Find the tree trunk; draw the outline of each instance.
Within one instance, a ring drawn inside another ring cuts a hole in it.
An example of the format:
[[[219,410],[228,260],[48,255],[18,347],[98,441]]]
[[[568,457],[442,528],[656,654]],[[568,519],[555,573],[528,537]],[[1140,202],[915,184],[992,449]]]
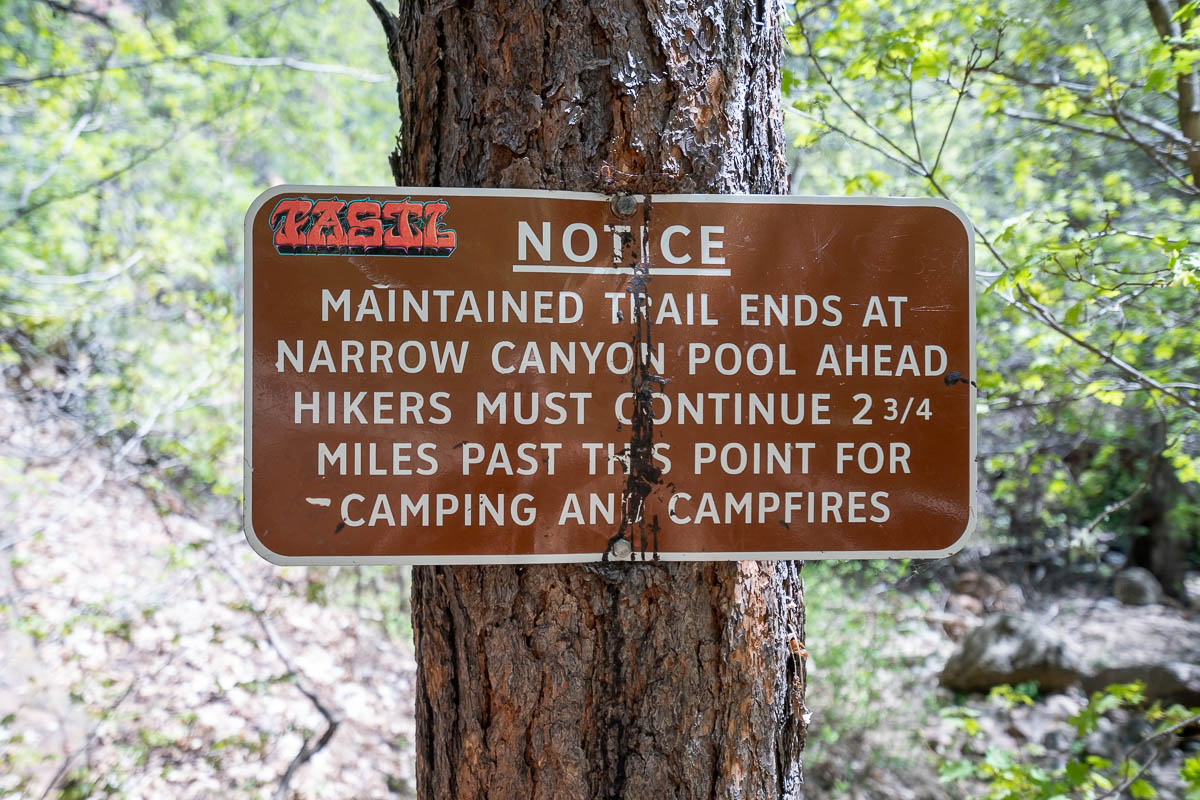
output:
[[[418,667],[417,728],[418,791],[421,798],[789,798],[799,796],[805,731],[803,642],[804,612],[798,565],[791,562],[617,564],[414,568],[412,605]],[[781,193],[786,189],[780,93],[781,9],[769,2],[519,0],[507,4],[402,1],[398,17],[370,0],[387,31],[390,56],[397,74],[401,130],[391,164],[397,184],[650,192]]]
[[[1200,67],[1193,61],[1191,66],[1178,72],[1176,76],[1177,104],[1180,131],[1189,142],[1186,148],[1186,160],[1195,187],[1200,189]],[[1177,13],[1183,10],[1182,2],[1174,7],[1166,0],[1145,0],[1159,37],[1172,48],[1172,52],[1195,50],[1194,40],[1189,44],[1188,35],[1195,18]]]

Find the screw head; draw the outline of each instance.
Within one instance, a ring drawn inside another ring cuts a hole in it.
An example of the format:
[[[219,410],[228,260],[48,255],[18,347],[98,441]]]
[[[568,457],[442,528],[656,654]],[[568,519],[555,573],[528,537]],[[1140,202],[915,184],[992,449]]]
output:
[[[632,215],[637,207],[637,203],[633,195],[629,194],[621,194],[614,198],[611,204],[613,212],[619,217],[626,218]]]
[[[623,538],[617,540],[611,545],[610,552],[611,557],[618,560],[625,560],[630,558],[632,554],[632,546],[628,540]]]

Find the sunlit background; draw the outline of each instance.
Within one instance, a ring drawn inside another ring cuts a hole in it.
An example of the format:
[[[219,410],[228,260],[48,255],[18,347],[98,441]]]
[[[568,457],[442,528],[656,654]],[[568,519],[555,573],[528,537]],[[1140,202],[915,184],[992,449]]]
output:
[[[33,797],[408,797],[413,795],[412,651],[405,568],[272,568],[252,554],[240,533],[242,353],[242,215],[254,197],[274,183],[386,185],[397,126],[396,89],[381,28],[366,2],[8,0],[0,19],[0,796]],[[1200,250],[1200,145],[1180,125],[1200,58],[1197,4],[849,0],[790,8],[784,86],[793,193],[944,196],[966,209],[978,228],[980,533],[962,554],[945,561],[806,565],[810,709],[806,798],[1200,797],[1195,718],[1179,706],[1200,706],[1200,623],[1194,620],[1200,526]],[[978,653],[1013,644],[1035,655],[1005,672]]]

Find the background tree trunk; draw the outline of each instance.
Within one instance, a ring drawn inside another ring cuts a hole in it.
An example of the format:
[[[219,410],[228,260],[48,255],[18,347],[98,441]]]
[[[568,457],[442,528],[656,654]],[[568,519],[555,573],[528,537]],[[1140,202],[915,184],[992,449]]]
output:
[[[417,733],[418,789],[421,798],[787,798],[799,796],[804,735],[803,601],[798,564],[730,562],[414,568],[412,606],[418,665]],[[507,4],[402,2],[398,17],[370,0],[387,31],[391,60],[397,73],[401,130],[391,164],[397,184],[649,192],[780,193],[787,191],[780,102],[781,8],[764,2],[519,0]]]

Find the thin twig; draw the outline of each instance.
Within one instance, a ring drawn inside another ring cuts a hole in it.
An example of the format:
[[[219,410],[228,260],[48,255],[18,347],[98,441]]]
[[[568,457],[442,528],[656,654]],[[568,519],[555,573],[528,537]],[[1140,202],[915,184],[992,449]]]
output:
[[[106,721],[107,716],[116,710],[128,697],[141,680],[135,678],[115,701],[111,703],[101,715],[99,720],[89,730],[83,744],[72,752],[68,753],[40,796],[40,800],[45,800],[64,777],[77,757],[90,749],[97,736],[100,728]]]
[[[914,96],[914,82],[912,74],[912,64],[910,64],[906,74],[907,85],[908,113],[910,129],[916,152],[917,160],[924,164],[924,159],[920,139],[916,122],[916,112]]]
[[[816,122],[847,139],[863,146],[873,151],[903,168],[915,177],[924,178],[924,173],[914,165],[853,133],[831,122],[823,117],[819,117],[791,107],[785,107],[785,112],[794,114],[811,121]]]
[[[239,574],[230,566],[214,558],[214,563],[230,580],[244,597],[246,607],[254,617],[269,645],[283,664],[298,691],[306,697],[326,722],[326,728],[318,739],[313,743],[311,736],[306,738],[282,775],[274,796],[278,800],[286,798],[292,780],[297,770],[328,745],[340,725],[341,719],[321,698],[314,688],[310,687],[305,674],[296,668],[286,648],[266,618],[265,611],[256,604],[252,595]]]
[[[1151,466],[1145,478],[1134,491],[1121,500],[1111,504],[1102,511],[1083,531],[1087,534],[1091,534],[1106,520],[1114,514],[1130,506],[1149,488],[1155,472],[1157,458],[1161,456],[1162,450],[1151,458]]]
[[[367,71],[343,65],[310,62],[285,56],[265,57],[246,57],[216,53],[205,53],[198,56],[204,60],[233,66],[252,67],[282,67],[300,71],[340,75],[369,83],[381,83],[390,80],[387,75]]]
[[[198,50],[189,53],[136,61],[110,63],[111,52],[100,63],[84,68],[43,73],[29,76],[11,76],[0,78],[0,87],[19,87],[41,82],[97,75],[112,71],[142,69],[168,63],[184,63],[206,57],[246,29],[268,16],[278,16],[280,12],[298,0],[286,0],[249,17],[235,28]]]
[[[843,94],[823,67],[816,55],[810,35],[802,21],[798,20],[797,26],[807,45],[807,56],[821,78],[846,109],[852,113],[865,127],[902,157],[912,163],[918,163],[915,158],[898,145],[880,129],[869,121]]]
[[[96,271],[71,275],[56,275],[22,274],[19,279],[35,284],[60,286],[65,285],[77,285],[93,283],[104,283],[112,280],[125,273],[144,259],[144,251],[137,250],[115,267],[102,272]]]
[[[964,68],[962,83],[956,92],[956,96],[952,111],[943,134],[933,165],[927,172],[931,177],[936,175],[946,145],[953,127],[971,76],[979,62],[983,51],[973,42],[971,53]]]
[[[249,95],[250,84],[248,81],[245,89],[237,100],[225,107],[218,109],[208,116],[192,125],[184,127],[173,127],[163,139],[151,147],[142,149],[122,165],[63,194],[51,196],[35,202],[18,206],[9,218],[0,223],[0,233],[8,229],[25,217],[48,206],[86,194],[127,173],[149,160],[172,145],[179,143],[186,137],[211,125],[246,102]]]
[[[1186,728],[1200,723],[1200,714],[1196,714],[1148,737],[1137,743],[1126,752],[1122,762],[1128,764],[1135,752],[1152,743],[1159,742],[1164,746],[1171,736]],[[1140,768],[1134,775],[1130,776],[1104,794],[1097,797],[1096,800],[1104,800],[1111,797],[1119,797],[1135,783],[1143,777],[1163,753],[1166,747],[1160,746],[1148,760]]]
[[[95,119],[91,113],[84,113],[79,118],[68,133],[52,162],[37,178],[26,183],[21,192],[18,206],[24,206],[33,192],[45,185],[61,167],[73,148],[76,141],[83,132],[96,130],[98,126],[93,126]]]
[[[69,3],[59,2],[59,0],[38,0],[43,4],[61,13],[81,16],[89,19],[111,30],[114,26],[108,17],[96,11],[80,6],[73,2]]]
[[[1126,144],[1136,145],[1136,143],[1124,135],[1092,127],[1079,123],[1057,118],[1043,116],[1007,106],[1000,109],[1001,113],[1010,118],[1037,123],[1041,125],[1051,125],[1087,135],[1095,136]],[[1106,119],[1112,118],[1105,114]]]

